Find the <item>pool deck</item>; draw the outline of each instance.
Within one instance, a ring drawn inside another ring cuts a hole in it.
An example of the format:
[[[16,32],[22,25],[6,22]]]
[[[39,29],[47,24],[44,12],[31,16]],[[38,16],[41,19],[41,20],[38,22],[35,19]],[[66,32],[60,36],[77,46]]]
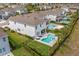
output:
[[[54,24],[56,27],[50,29],[50,30],[61,29],[65,27],[62,25]],[[48,24],[51,25],[53,26],[53,24]],[[49,28],[48,27],[48,29],[49,29]]]
[[[53,39],[50,43],[47,43],[40,40],[42,39],[37,40],[36,38],[35,41],[41,42],[39,43],[45,44],[51,47],[53,47],[56,42],[57,42],[58,38],[59,37],[55,37],[54,41]]]

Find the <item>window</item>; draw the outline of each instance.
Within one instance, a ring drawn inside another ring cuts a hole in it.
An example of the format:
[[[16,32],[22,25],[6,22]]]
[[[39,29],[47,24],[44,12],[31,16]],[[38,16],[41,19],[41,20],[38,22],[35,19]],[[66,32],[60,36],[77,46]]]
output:
[[[39,35],[40,33],[41,32],[37,32],[36,35]]]
[[[2,19],[2,16],[0,14],[0,19]]]
[[[2,49],[0,49],[0,53],[2,53]]]
[[[26,24],[23,25],[26,27]]]
[[[50,24],[48,23],[50,22],[46,22],[46,25]]]
[[[41,28],[41,23],[40,26]]]
[[[15,22],[14,22],[15,24],[17,23]]]
[[[37,26],[34,28],[37,29]]]
[[[3,52],[7,51],[5,50],[7,49],[3,48]]]
[[[19,31],[20,31],[19,27],[18,30]]]
[[[5,36],[3,39],[4,43],[6,40]]]
[[[8,25],[10,24],[9,22]]]
[[[40,27],[42,27],[43,23],[42,24],[41,22]]]

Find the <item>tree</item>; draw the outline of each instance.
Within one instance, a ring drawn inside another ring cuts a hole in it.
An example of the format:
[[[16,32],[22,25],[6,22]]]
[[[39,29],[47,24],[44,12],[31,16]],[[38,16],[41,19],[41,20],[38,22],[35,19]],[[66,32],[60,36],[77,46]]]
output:
[[[29,3],[29,4],[24,7],[27,8],[28,12],[40,11],[39,10],[41,9],[38,7],[39,6],[35,4],[35,5]]]

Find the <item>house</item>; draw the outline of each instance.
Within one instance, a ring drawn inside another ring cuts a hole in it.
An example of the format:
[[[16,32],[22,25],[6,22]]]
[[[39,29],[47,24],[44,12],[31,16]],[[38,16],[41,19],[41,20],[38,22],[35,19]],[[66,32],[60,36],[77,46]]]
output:
[[[66,12],[70,12],[69,8],[67,7],[63,7],[62,9]]]
[[[5,17],[4,16],[4,12],[0,11],[0,21],[2,21]]]
[[[68,8],[71,10],[69,11],[73,13],[78,11],[79,9],[79,8]]]
[[[3,8],[5,9],[1,9],[0,12],[0,19],[3,20],[7,20],[10,16],[14,16],[16,14],[14,10],[11,8]]]
[[[22,34],[28,35],[32,37],[39,36],[45,33],[47,28],[47,25],[49,20],[56,21],[57,21],[56,17],[57,19],[57,16],[61,15],[62,10],[60,8],[59,10],[57,9],[55,10],[41,11],[33,13],[21,15],[14,16],[9,18],[8,20],[9,24],[8,26],[10,29]]]
[[[6,20],[11,16],[15,16],[17,14],[15,13],[23,14],[27,13],[27,10],[22,6],[15,5],[17,6],[13,7],[8,7],[0,10],[0,19],[2,20]]]
[[[46,10],[47,16],[44,17],[48,19],[51,21],[57,21],[57,19],[60,15],[61,18],[64,14],[63,15],[63,10],[61,9],[56,9],[47,11]]]
[[[57,16],[56,18],[56,22],[57,20],[58,22],[64,19],[63,18],[62,16]]]
[[[10,29],[22,34],[28,35],[32,37],[39,36],[45,33],[45,29],[47,28],[47,23],[46,25],[47,21],[47,20],[42,17],[42,14],[41,16],[37,13],[31,13],[29,14],[19,15],[12,17],[10,17],[8,21],[9,21],[9,25],[8,26]]]
[[[8,13],[1,10],[0,11],[0,21],[5,20],[7,20],[10,16]]]
[[[0,56],[2,56],[6,55],[10,53],[10,48],[8,39],[8,35],[1,29],[0,30]]]
[[[40,10],[47,10],[52,8],[52,3],[32,3],[32,5],[34,5],[38,6]]]
[[[8,26],[8,21],[4,21],[4,20],[0,22],[0,28],[4,28]]]
[[[28,13],[27,9],[23,6],[25,5],[16,5],[12,7],[16,13],[23,14],[24,14]]]

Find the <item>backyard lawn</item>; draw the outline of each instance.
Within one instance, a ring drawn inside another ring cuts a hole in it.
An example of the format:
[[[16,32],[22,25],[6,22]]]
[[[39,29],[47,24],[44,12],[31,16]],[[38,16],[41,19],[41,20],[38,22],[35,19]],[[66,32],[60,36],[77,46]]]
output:
[[[11,32],[7,31],[9,32],[7,32],[9,36],[11,39],[12,40],[14,40],[17,44],[21,44],[29,39],[25,37],[20,35],[19,34],[14,32],[15,33]]]
[[[27,45],[32,48],[40,54],[44,56],[47,55],[49,55],[49,49],[52,48],[48,46],[35,41],[33,41]]]
[[[31,56],[31,54],[25,49],[23,48],[25,47],[20,47],[22,48],[17,49],[13,51],[12,51],[15,56]]]
[[[12,49],[13,54],[16,55],[20,55],[18,56],[22,55],[20,56],[29,55],[49,55],[49,51],[50,47],[48,46],[33,40],[30,38],[26,36],[18,34],[19,33],[9,31],[5,31],[7,32],[9,36],[9,40],[12,45],[16,47],[13,51]],[[18,44],[20,47],[17,47]],[[33,53],[32,54],[32,52],[33,52]]]

